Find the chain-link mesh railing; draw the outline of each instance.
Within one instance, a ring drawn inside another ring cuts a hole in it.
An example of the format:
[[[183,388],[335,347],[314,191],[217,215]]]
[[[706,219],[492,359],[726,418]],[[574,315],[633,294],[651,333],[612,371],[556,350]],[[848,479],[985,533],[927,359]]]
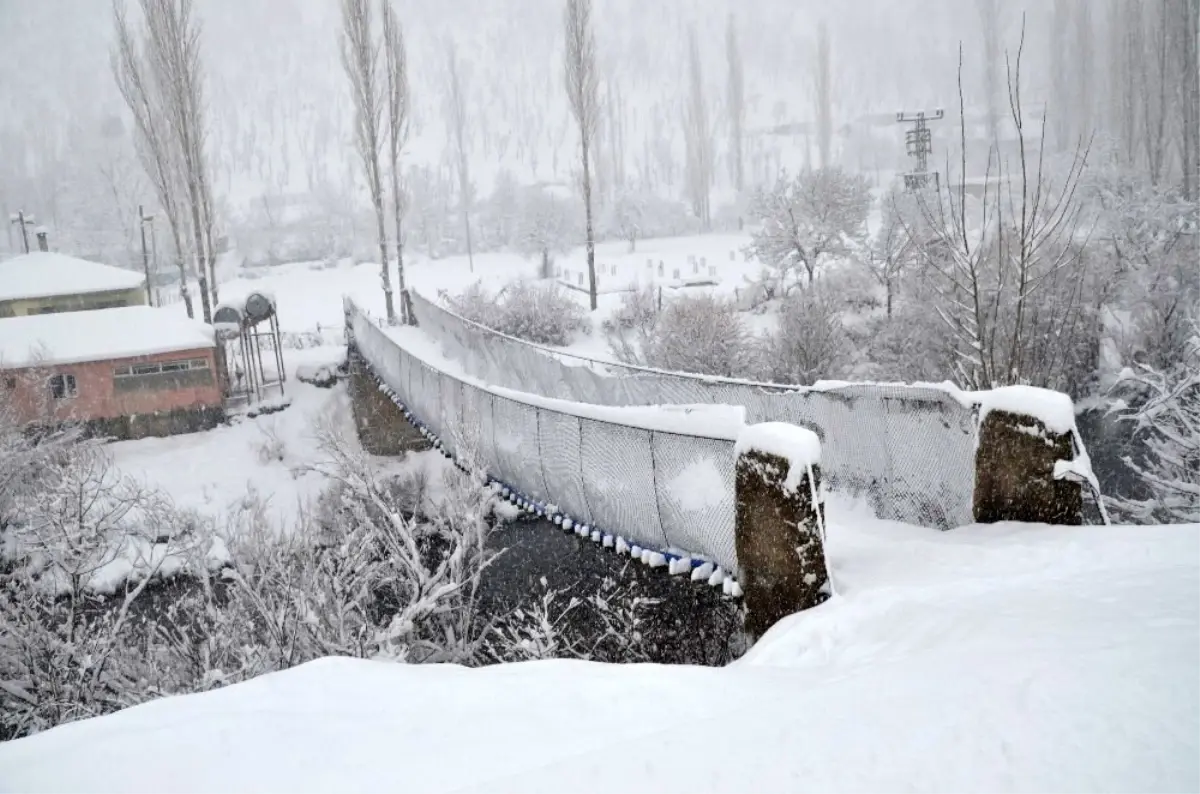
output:
[[[748,422],[781,421],[804,426],[818,433],[823,443],[822,468],[832,488],[866,497],[878,516],[942,529],[971,523],[977,429],[975,409],[944,388],[881,384],[849,384],[826,388],[802,388],[665,372],[598,361],[527,343],[463,319],[414,292],[410,303],[419,326],[440,344],[447,357],[460,361],[469,374],[485,382],[544,396],[604,405],[698,404],[707,403],[745,406]]]
[[[737,571],[734,541],[734,439],[644,429],[547,408],[491,392],[441,371],[407,351],[347,298],[347,322],[355,349],[383,383],[396,392],[411,412],[459,457],[477,460],[491,477],[538,501],[552,504],[572,519],[646,549],[692,558],[696,567],[708,559],[732,574]]]

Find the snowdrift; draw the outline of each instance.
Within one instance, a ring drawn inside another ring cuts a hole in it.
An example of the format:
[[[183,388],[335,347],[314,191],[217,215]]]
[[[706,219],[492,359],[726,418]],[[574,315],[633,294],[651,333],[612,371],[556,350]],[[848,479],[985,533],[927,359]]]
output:
[[[1067,528],[1000,524],[949,533],[872,520],[861,510],[834,505],[828,548],[838,596],[775,627],[742,661],[726,669],[612,666],[562,660],[470,670],[447,666],[412,667],[332,658],[207,694],[165,699],[0,746],[0,791],[560,791],[1195,790],[1200,783],[1200,526]]]

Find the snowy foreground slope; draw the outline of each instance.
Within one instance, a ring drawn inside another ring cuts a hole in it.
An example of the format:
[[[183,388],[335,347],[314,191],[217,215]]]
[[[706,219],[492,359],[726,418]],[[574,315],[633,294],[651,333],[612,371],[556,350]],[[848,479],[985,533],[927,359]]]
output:
[[[478,670],[329,659],[211,693],[163,700],[0,746],[0,791],[501,791],[1196,790],[1200,782],[1200,526],[1071,529],[1013,525],[962,528],[948,534],[872,520],[848,505],[831,513],[830,546],[837,597],[776,627],[743,660],[726,670],[540,661]]]

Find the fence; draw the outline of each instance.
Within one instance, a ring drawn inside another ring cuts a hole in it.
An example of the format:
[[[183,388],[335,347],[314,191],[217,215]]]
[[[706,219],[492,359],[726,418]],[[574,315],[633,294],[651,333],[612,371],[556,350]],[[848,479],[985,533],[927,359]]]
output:
[[[465,451],[454,446],[467,443],[492,477],[539,501],[555,504],[563,513],[627,544],[693,559],[693,565],[702,566],[701,556],[736,573],[734,538],[734,438],[645,429],[560,410],[498,394],[449,375],[407,351],[346,298],[347,325],[358,353],[386,385],[396,392],[411,411],[457,455]]]
[[[725,404],[745,406],[748,422],[781,421],[806,427],[817,433],[823,444],[822,467],[831,488],[867,497],[877,516],[944,529],[972,522],[977,410],[945,388],[881,384],[849,384],[815,388],[801,388],[673,373],[602,362],[538,346],[498,333],[460,317],[412,292],[412,309],[421,328],[440,343],[445,354],[460,361],[471,375],[489,383],[546,396],[602,405]]]

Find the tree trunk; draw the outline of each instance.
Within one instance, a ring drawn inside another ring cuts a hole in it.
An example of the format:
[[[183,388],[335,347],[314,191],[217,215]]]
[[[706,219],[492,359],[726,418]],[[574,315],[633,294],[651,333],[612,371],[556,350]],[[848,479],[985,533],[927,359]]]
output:
[[[394,325],[396,321],[396,317],[390,275],[386,237],[385,213],[382,204],[382,193],[380,190],[375,199],[375,205],[379,246],[381,257],[381,278],[385,301],[385,310],[387,322]]]
[[[598,300],[595,265],[595,252],[589,156],[589,148],[586,136],[584,136],[582,150],[583,186],[585,205],[586,237],[586,250],[589,279],[589,296],[590,310],[595,311],[598,307]]]
[[[207,273],[207,264],[204,249],[204,243],[199,201],[194,178],[189,178],[189,190],[195,250],[195,256],[197,275],[201,301],[202,317],[205,323],[212,323],[212,310]]]
[[[402,235],[402,219],[401,198],[398,173],[397,175],[395,163],[393,161],[392,178],[392,187],[394,206],[395,243],[397,256],[397,288],[401,297],[400,319],[401,323],[406,325],[412,323],[408,313],[408,305],[405,297],[406,287],[404,271]]]
[[[181,255],[178,259],[178,266],[180,281],[180,294],[185,305],[186,312],[189,319],[194,319],[194,309],[191,295],[187,285],[187,275],[185,261]]]
[[[470,272],[474,273],[473,264],[473,250],[469,211],[466,206],[466,194],[464,188],[462,192],[462,200],[464,204],[463,213],[463,219]]]

